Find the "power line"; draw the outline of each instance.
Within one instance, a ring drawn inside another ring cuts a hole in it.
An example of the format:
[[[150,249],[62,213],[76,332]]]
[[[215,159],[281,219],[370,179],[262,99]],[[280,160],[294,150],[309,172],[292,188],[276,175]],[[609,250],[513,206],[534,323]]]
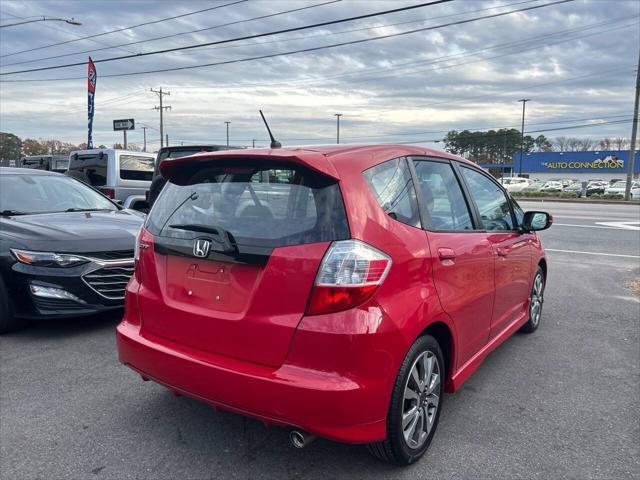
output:
[[[511,14],[571,2],[575,0],[560,0],[550,3],[479,17],[433,26],[385,35],[315,47],[246,58],[203,64],[181,67],[177,67],[117,74],[102,75],[102,78],[117,77],[185,70],[238,63],[301,53],[305,53],[343,46],[363,43],[371,41],[395,37],[457,25],[469,23],[484,19],[500,17]],[[182,47],[153,52],[148,52],[142,55],[162,53],[206,46],[257,37],[271,35],[285,31],[279,31],[220,41]],[[65,65],[2,73],[0,75],[7,75],[54,69],[68,66],[85,65],[83,63]],[[284,30],[290,32],[327,24],[338,23],[350,20],[341,20]],[[38,79],[31,81],[47,81],[76,80],[84,77],[72,77],[74,78]],[[132,56],[124,56],[101,60],[106,61],[117,60],[123,58],[128,58]],[[452,0],[438,0],[427,5],[444,2]],[[414,6],[404,8],[418,8]],[[17,80],[21,82],[30,80]],[[0,82],[8,82],[2,79]],[[94,63],[101,61],[97,59]]]
[[[229,3],[195,11],[151,21],[100,33],[74,39],[33,48],[11,53],[0,56],[2,58],[19,54],[48,48],[61,45],[72,43],[83,40],[90,39],[115,33],[133,29],[145,26],[159,23],[196,14],[218,9],[228,6],[230,6],[248,1],[249,0],[236,0],[236,1]]]
[[[549,37],[591,29],[603,26],[609,27],[615,23],[629,20],[629,16],[620,18],[609,20],[586,26],[569,29],[513,42],[498,44],[477,50],[463,52],[456,54],[433,58],[427,61],[398,63],[385,68],[363,69],[358,71],[320,77],[314,77],[284,82],[274,82],[244,83],[240,84],[235,88],[243,88],[256,86],[299,85],[312,84],[345,77],[365,75],[379,72],[384,74],[376,76],[354,80],[354,82],[364,82],[386,77],[405,76],[408,74],[399,70],[411,69],[410,74],[420,73],[457,67],[490,60],[561,43],[577,40],[609,32],[610,29],[539,44],[539,40]],[[453,59],[474,56],[480,52],[516,47],[526,47],[527,44],[531,44],[531,48],[522,48],[516,51],[493,56],[478,58],[474,60],[441,67],[416,70],[415,67],[442,63]],[[638,22],[620,27],[620,29],[636,26]],[[191,87],[187,86],[182,88],[208,88],[195,86]]]
[[[353,139],[361,139],[385,137],[412,136],[428,134],[447,133],[453,130],[452,128],[444,130],[437,130],[417,132],[404,132],[370,135],[352,136],[342,137],[346,140]],[[619,119],[622,117],[626,118],[629,114],[622,114],[618,115],[613,115],[599,116],[595,118],[587,118],[569,119],[541,122],[528,122],[529,126],[544,125],[550,125],[564,123],[587,121],[592,121],[604,119],[615,118]],[[509,126],[493,127],[467,127],[460,130],[485,131],[516,128],[520,125],[507,125]],[[291,141],[310,141],[322,139],[330,139],[333,137],[327,136],[326,137],[306,138],[285,138],[282,140]]]
[[[284,29],[274,31],[222,40],[166,49],[140,53],[135,55],[126,55],[94,60],[94,63],[101,63],[138,57],[147,56],[186,50],[208,46],[230,43],[238,41],[264,37],[326,26],[388,14],[401,12],[449,2],[454,0],[431,0],[433,1],[404,7],[351,17]],[[45,67],[2,73],[1,75],[8,75],[56,69],[85,65],[85,62],[78,62],[74,63]],[[561,0],[555,3],[564,3],[575,0]]]
[[[77,39],[81,39],[81,36],[68,31],[68,30],[44,23],[40,26],[61,32],[74,37]],[[36,18],[32,16],[28,17],[23,17],[6,12],[6,14],[14,18],[23,19]],[[94,39],[90,39],[91,42],[101,45],[106,45],[105,43]],[[118,49],[131,53],[136,53],[131,50],[127,49],[123,47],[118,47]]]
[[[541,133],[553,131],[558,131],[592,127],[596,126],[625,124],[632,122],[631,118],[621,120],[603,121],[595,123],[578,124],[554,128],[548,128],[525,131],[525,135],[533,133]],[[437,138],[414,140],[398,142],[368,142],[371,144],[404,144],[427,143],[434,143],[443,142],[445,138]],[[321,137],[305,139],[299,138],[283,138],[280,140],[289,142],[308,141],[313,142],[325,140],[331,141],[335,140],[335,137]],[[223,142],[224,139],[209,138],[204,141],[182,140],[177,140],[185,143],[196,144],[204,144],[212,142]],[[264,139],[248,138],[237,138],[236,140],[240,142],[264,141]],[[484,134],[488,130],[508,130],[513,128],[509,126],[496,128],[482,129]],[[506,134],[503,132],[490,135],[485,135],[484,138],[495,138],[502,137]],[[469,136],[458,136],[457,139],[472,139],[477,137],[471,135]],[[461,130],[475,130],[470,128],[465,128]],[[363,137],[347,137],[350,138],[365,138]],[[447,130],[441,132],[448,132],[453,130]],[[597,119],[586,119],[589,120],[599,120]]]
[[[189,34],[199,33],[206,31],[248,22],[263,19],[270,18],[295,12],[311,9],[330,4],[341,2],[343,0],[332,0],[322,3],[316,4],[259,16],[247,19],[230,22],[209,27],[201,28],[184,32],[160,36],[148,39],[131,42],[99,48],[52,56],[11,63],[2,65],[5,67],[15,65],[31,63],[43,60],[48,60],[72,56],[100,51],[141,44]]]

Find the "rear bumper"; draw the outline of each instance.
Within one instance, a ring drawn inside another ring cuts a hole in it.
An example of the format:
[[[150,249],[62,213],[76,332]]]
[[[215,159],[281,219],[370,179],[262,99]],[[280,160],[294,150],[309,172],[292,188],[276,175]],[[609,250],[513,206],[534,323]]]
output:
[[[267,425],[271,424],[295,427],[326,438],[349,443],[368,443],[386,438],[386,411],[388,404],[388,389],[385,381],[357,382],[334,371],[321,371],[288,364],[273,368],[201,351],[148,334],[140,324],[128,322],[127,316],[117,328],[117,342],[120,361],[142,375],[143,379],[152,379],[177,393],[210,403],[214,408],[221,408],[260,419]]]

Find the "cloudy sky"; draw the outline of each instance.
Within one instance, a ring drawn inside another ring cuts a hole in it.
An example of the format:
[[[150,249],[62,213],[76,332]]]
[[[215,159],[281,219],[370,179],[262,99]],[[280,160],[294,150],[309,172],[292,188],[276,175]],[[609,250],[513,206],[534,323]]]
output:
[[[157,96],[149,90],[161,87],[171,93],[164,101],[173,108],[165,114],[165,130],[172,143],[225,143],[225,121],[230,121],[231,144],[266,145],[266,135],[257,111],[261,107],[282,144],[333,143],[336,135],[335,113],[341,113],[341,138],[344,143],[412,142],[431,146],[449,130],[518,127],[521,119],[521,98],[528,98],[526,131],[538,131],[547,136],[630,136],[636,64],[638,60],[640,3],[636,0],[582,0],[455,25],[439,26],[554,2],[550,0],[456,0],[446,3],[322,27],[209,46],[96,64],[98,75],[94,129],[94,144],[110,144],[121,141],[121,134],[112,130],[112,119],[135,118],[137,129],[129,134],[129,141],[142,144],[142,126],[146,124],[150,150],[159,147]],[[52,21],[0,28],[0,130],[25,137],[53,138],[75,143],[86,142],[86,65],[9,75],[12,71],[85,62],[89,54],[96,60],[236,38],[414,5],[427,0],[239,0],[175,1],[48,1],[0,0],[0,26],[32,19],[36,16],[73,17],[82,22],[80,27]],[[374,38],[419,29],[423,31],[314,51],[177,71],[111,77],[107,76],[223,62]],[[118,29],[123,30],[85,40],[80,38]],[[206,9],[210,10],[169,20],[162,19]],[[600,126],[563,129],[593,123],[607,123]],[[126,29],[135,25],[159,20],[153,24]]]

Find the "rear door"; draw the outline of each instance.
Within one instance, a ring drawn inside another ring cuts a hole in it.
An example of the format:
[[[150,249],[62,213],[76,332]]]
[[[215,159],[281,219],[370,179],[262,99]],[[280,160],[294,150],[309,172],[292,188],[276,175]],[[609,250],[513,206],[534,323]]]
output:
[[[527,313],[532,271],[532,248],[533,234],[518,231],[517,221],[512,212],[510,199],[495,180],[489,175],[477,169],[460,165],[460,170],[477,211],[493,253],[495,274],[495,298],[491,326],[491,338],[495,337],[516,320]]]
[[[235,158],[232,165],[198,165],[183,186],[170,183],[164,188],[146,222],[146,229],[153,234],[153,261],[146,262],[140,271],[141,285],[139,303],[144,330],[197,349],[278,367],[284,361],[294,332],[303,315],[318,267],[331,241],[350,238],[344,207],[337,182],[299,166],[252,164]]]
[[[494,299],[494,285],[493,256],[491,245],[484,232],[477,230],[457,176],[449,161],[413,157],[413,161],[421,202],[426,214],[427,232],[433,261],[433,272],[435,285],[443,308],[455,324],[460,347],[458,360],[462,365],[487,343],[489,337]]]

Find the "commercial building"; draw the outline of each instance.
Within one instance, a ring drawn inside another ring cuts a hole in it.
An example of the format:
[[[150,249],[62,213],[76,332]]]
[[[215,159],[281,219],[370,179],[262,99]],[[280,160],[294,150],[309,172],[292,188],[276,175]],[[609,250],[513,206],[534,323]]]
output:
[[[517,176],[521,170],[523,176],[544,181],[554,179],[575,179],[579,181],[587,181],[593,179],[613,180],[626,178],[629,155],[629,151],[614,151],[609,150],[605,151],[548,152],[537,152],[525,153],[520,164],[520,152],[514,154],[514,163],[501,165],[489,164],[482,164],[481,166],[490,170],[495,176]],[[636,158],[634,166],[634,178],[638,178],[640,174],[640,152],[636,150]]]

